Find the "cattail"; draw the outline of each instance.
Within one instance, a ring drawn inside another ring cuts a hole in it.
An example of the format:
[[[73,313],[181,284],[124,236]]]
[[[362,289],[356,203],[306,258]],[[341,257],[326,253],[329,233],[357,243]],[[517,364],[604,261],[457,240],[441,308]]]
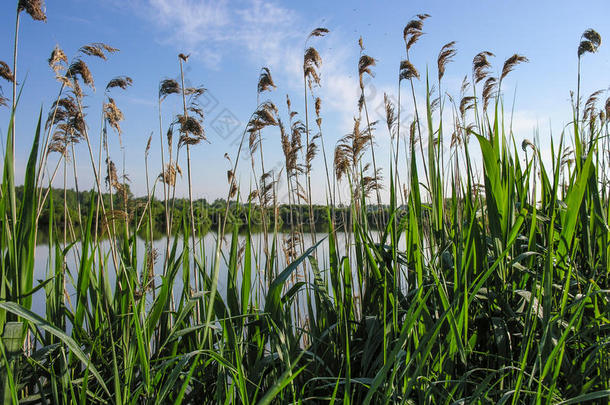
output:
[[[179,94],[181,91],[180,84],[179,86],[178,82],[172,79],[165,79],[160,83],[159,90],[159,97],[162,101],[166,97],[171,94]]]
[[[77,76],[80,76],[85,84],[89,85],[94,90],[94,80],[92,75],[86,63],[80,59],[78,59],[70,65],[68,71],[68,75],[73,78],[76,83]]]
[[[10,68],[5,62],[1,61],[0,62],[0,77],[1,77],[10,82],[13,83],[15,79],[13,74]]]
[[[529,60],[524,56],[516,54],[514,54],[514,55],[507,59],[504,64],[501,76],[500,77],[500,82],[514,69],[517,64],[522,63],[529,62]]]
[[[453,41],[446,44],[442,47],[437,60],[438,70],[438,76],[439,82],[444,75],[446,66],[450,61],[452,61],[457,52],[454,47],[457,42]]]
[[[476,84],[485,79],[489,75],[489,71],[491,64],[487,58],[495,56],[494,54],[488,51],[482,51],[476,55],[473,59],[473,76],[475,84]]]
[[[265,91],[269,91],[277,87],[276,86],[273,81],[269,68],[263,67],[260,72],[257,90],[259,94]]]
[[[106,87],[106,91],[110,90],[110,89],[118,87],[124,90],[129,86],[131,86],[133,81],[130,77],[126,76],[119,76],[109,81]]]
[[[27,14],[31,16],[33,20],[38,21],[46,21],[45,6],[43,0],[19,0],[18,7],[18,12],[25,10]]]
[[[601,37],[599,33],[592,29],[588,29],[582,34],[581,38],[585,38],[580,42],[578,49],[578,55],[579,59],[584,53],[595,53],[598,49],[601,44]]]
[[[399,70],[399,81],[401,81],[405,79],[410,80],[414,78],[420,79],[420,76],[416,68],[412,65],[410,61],[406,60],[402,60],[400,63]]]

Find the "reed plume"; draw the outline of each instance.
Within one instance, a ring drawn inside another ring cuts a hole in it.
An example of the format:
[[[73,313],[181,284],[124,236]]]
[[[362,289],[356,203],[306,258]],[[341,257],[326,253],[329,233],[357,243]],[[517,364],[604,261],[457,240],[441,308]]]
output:
[[[180,86],[176,80],[170,79],[165,79],[160,83],[159,90],[159,98],[163,101],[169,94],[179,94],[181,91]]]
[[[33,20],[38,21],[42,21],[46,22],[47,19],[45,11],[45,5],[43,0],[19,0],[18,7],[18,13],[25,10],[27,14],[29,14]]]
[[[500,78],[500,84],[502,81],[518,64],[523,63],[529,62],[529,60],[524,56],[516,54],[514,54],[505,61]]]
[[[5,62],[1,61],[0,62],[0,77],[11,83],[15,82],[15,78],[9,66]]]
[[[110,89],[118,87],[124,90],[128,87],[132,85],[133,81],[130,77],[126,76],[119,76],[109,81],[106,87],[106,91],[110,90]]]
[[[438,80],[440,81],[444,75],[447,64],[452,61],[455,56],[457,52],[455,48],[456,41],[452,41],[444,45],[441,50],[437,59],[438,73]]]
[[[79,48],[79,52],[85,55],[90,56],[96,57],[107,61],[107,53],[115,53],[119,51],[119,49],[115,48],[104,43],[98,42],[94,42],[96,43],[91,43],[83,46]]]
[[[476,55],[473,59],[473,82],[476,84],[485,79],[489,75],[491,64],[487,58],[495,56],[494,54],[488,51],[482,51]]]
[[[259,94],[266,91],[270,91],[276,88],[276,86],[272,78],[269,68],[263,66],[260,73],[257,87],[257,91]]]

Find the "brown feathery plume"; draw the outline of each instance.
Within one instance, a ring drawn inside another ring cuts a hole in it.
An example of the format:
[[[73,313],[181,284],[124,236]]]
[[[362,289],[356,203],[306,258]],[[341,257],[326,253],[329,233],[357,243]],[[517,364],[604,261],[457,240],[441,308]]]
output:
[[[395,134],[394,128],[396,123],[396,119],[395,108],[391,101],[386,93],[384,93],[384,101],[386,116],[386,123],[390,134],[393,139]]]
[[[251,134],[260,130],[261,130],[267,126],[274,126],[278,125],[276,117],[278,111],[276,106],[270,101],[266,101],[260,105],[253,115],[247,126],[247,131],[251,133]]]
[[[162,101],[166,97],[171,94],[180,94],[181,90],[180,86],[176,80],[170,79],[165,79],[161,81],[159,88],[159,97]]]
[[[311,91],[312,86],[315,85],[320,86],[320,77],[318,71],[322,63],[322,60],[317,50],[313,47],[309,47],[304,54],[304,58],[303,69],[304,75],[308,82]]]
[[[45,6],[43,0],[19,0],[18,7],[18,12],[25,10],[27,14],[31,16],[33,20],[38,21],[46,21]]]
[[[318,132],[311,140],[307,147],[306,155],[305,157],[306,167],[310,170],[312,165],[311,164],[317,154],[318,150],[318,146],[315,142],[319,137],[320,139],[320,135]]]
[[[182,53],[181,53],[178,55],[179,59],[184,60],[182,61],[187,62],[190,56],[190,54],[186,55]]]
[[[363,75],[366,73],[373,77],[374,77],[374,73],[371,71],[371,67],[376,65],[376,60],[368,55],[362,55],[359,60],[358,67],[360,86],[362,90],[364,88],[363,79]]]
[[[424,34],[422,30],[423,28],[423,21],[429,17],[429,14],[418,14],[416,19],[409,21],[404,28],[403,33],[403,38],[406,44],[407,51],[418,41],[420,37]]]
[[[318,118],[320,117],[321,105],[321,99],[318,97],[316,97],[314,104],[315,110],[315,114]]]
[[[117,107],[113,98],[108,98],[108,102],[103,105],[103,112],[106,119],[109,125],[116,130],[120,137],[122,131],[120,127],[120,123],[124,118],[122,111]]]
[[[464,116],[466,112],[474,107],[474,103],[476,99],[474,96],[466,96],[461,99],[460,105],[459,109],[462,116]]]
[[[173,164],[171,165],[167,164],[166,168],[159,176],[162,182],[170,186],[174,186],[176,181],[177,174],[180,174],[182,177],[182,172],[179,167],[179,166]]]
[[[126,76],[119,76],[109,81],[106,87],[106,92],[110,89],[118,87],[124,90],[128,87],[132,85],[133,81],[130,77]]]
[[[364,51],[364,48],[362,36],[360,36],[358,41],[358,45],[359,45],[361,51]]]
[[[107,58],[106,53],[114,53],[119,51],[118,49],[110,46],[104,43],[98,42],[93,43],[82,46],[78,51],[89,56],[94,56],[106,60]]]
[[[452,61],[457,52],[454,47],[456,43],[455,41],[451,41],[442,47],[437,60],[438,70],[438,76],[439,82],[444,75],[447,63]]]
[[[1,77],[10,82],[13,83],[15,79],[13,74],[10,68],[5,62],[1,61],[0,62],[0,77]]]
[[[584,109],[583,112],[583,119],[587,120],[587,117],[592,118],[593,118],[595,111],[595,106],[598,100],[600,95],[604,93],[604,90],[597,90],[591,94],[585,103]]]
[[[383,189],[382,181],[383,179],[381,174],[382,170],[380,167],[373,176],[363,176],[361,182],[361,191],[366,199],[369,197],[373,191],[377,192]],[[363,170],[365,172],[369,169],[370,165],[368,163]]]
[[[588,29],[582,34],[581,38],[585,38],[580,42],[578,49],[578,55],[579,59],[584,53],[595,53],[598,49],[601,44],[602,38],[601,40],[601,35],[592,29]]]
[[[521,146],[523,151],[526,152],[528,147],[532,149],[532,151],[536,152],[536,147],[532,142],[527,139],[524,139]]]
[[[488,106],[488,104],[492,96],[494,95],[497,83],[497,79],[493,77],[488,77],[484,84],[482,95],[483,103],[483,109],[486,110]]]
[[[419,79],[420,77],[419,73],[412,63],[407,60],[403,60],[400,62],[399,71],[399,81],[401,81],[405,79],[409,80],[413,78],[415,78]]]
[[[197,99],[207,91],[208,90],[203,87],[188,87],[184,89],[184,93],[186,96],[190,96],[192,101],[191,102]]]
[[[258,83],[257,90],[259,94],[265,91],[269,91],[277,87],[276,86],[272,78],[269,68],[263,66],[260,73]]]
[[[307,38],[308,39],[312,37],[321,37],[326,35],[329,31],[328,29],[323,27],[321,27],[313,29]]]
[[[151,147],[152,137],[152,132],[150,136],[149,136],[145,150],[145,155],[148,155],[149,152]]]
[[[524,56],[516,54],[515,54],[508,58],[505,62],[503,68],[502,73],[500,77],[500,82],[514,69],[517,64],[529,62],[529,60]]]
[[[63,50],[57,45],[56,45],[51,54],[48,60],[48,63],[52,70],[55,72],[56,76],[59,76],[61,71],[65,69],[68,64],[68,60]]]
[[[85,84],[89,85],[94,90],[94,80],[92,75],[86,63],[80,59],[78,59],[70,65],[68,69],[68,75],[73,78],[76,83],[77,76],[80,76]]]
[[[610,119],[610,97],[606,100],[605,105],[605,111],[606,117]]]
[[[179,114],[177,118],[176,122],[180,124],[180,131],[182,134],[179,141],[180,144],[191,145],[198,144],[200,141],[205,139],[204,129],[201,124],[196,118]]]
[[[495,56],[494,54],[488,51],[482,51],[476,55],[473,59],[473,76],[475,84],[476,84],[485,79],[489,75],[489,71],[491,64],[487,58]]]
[[[470,84],[468,80],[468,77],[465,75],[462,82],[460,89],[460,95],[463,96],[468,90],[470,86]]]

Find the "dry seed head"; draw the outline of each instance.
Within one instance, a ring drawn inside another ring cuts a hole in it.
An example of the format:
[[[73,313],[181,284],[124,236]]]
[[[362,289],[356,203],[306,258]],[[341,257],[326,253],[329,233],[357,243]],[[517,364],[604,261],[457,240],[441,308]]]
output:
[[[89,85],[94,90],[94,80],[92,75],[86,63],[80,59],[78,59],[70,65],[68,71],[68,75],[73,78],[75,83],[76,83],[77,76],[80,76],[85,84]],[[80,92],[80,87],[78,87],[78,88]]]
[[[360,82],[360,87],[362,88],[364,87],[363,80],[363,75],[366,73],[373,77],[374,77],[374,73],[371,71],[371,67],[376,65],[376,60],[368,55],[361,55],[358,65],[359,78]]]
[[[187,62],[190,56],[190,54],[186,55],[182,53],[181,52],[178,56],[182,61]]]
[[[473,79],[476,84],[483,80],[488,76],[491,65],[487,58],[495,56],[494,54],[488,51],[482,51],[476,55],[473,59]]]
[[[56,75],[59,75],[61,71],[65,69],[68,64],[68,60],[63,50],[57,45],[56,45],[51,54],[48,60],[49,65]]]
[[[493,77],[488,77],[484,84],[482,95],[483,101],[483,109],[486,110],[488,106],[490,100],[493,96],[494,95],[497,83],[497,79]]]
[[[314,106],[315,108],[315,114],[318,118],[320,117],[321,105],[321,100],[318,96],[315,100]]]
[[[438,77],[440,81],[444,75],[446,66],[450,61],[452,61],[457,52],[454,47],[457,42],[453,41],[446,44],[442,47],[437,60],[438,70]]]
[[[106,60],[107,58],[106,53],[114,53],[119,51],[118,49],[110,46],[104,43],[98,42],[86,45],[82,46],[78,51],[89,56],[94,56]]]
[[[464,76],[461,86],[460,91],[460,95],[463,96],[468,90],[470,86],[470,84],[467,76]]]
[[[468,110],[472,109],[474,107],[474,103],[476,99],[474,96],[467,96],[462,98],[460,104],[459,109],[462,116],[464,116]]]
[[[601,37],[599,33],[592,29],[588,29],[582,34],[581,38],[585,38],[580,42],[578,49],[578,55],[579,59],[584,53],[595,53],[598,49],[601,44]]]
[[[277,87],[276,86],[273,81],[269,68],[263,67],[260,72],[257,90],[259,94],[265,91],[269,91]]]
[[[501,81],[514,69],[517,64],[529,62],[529,60],[524,56],[516,54],[515,54],[508,58],[505,62],[503,68],[502,73],[500,77],[500,81]]]
[[[107,103],[104,104],[103,109],[104,114],[110,126],[116,130],[119,135],[121,135],[122,131],[120,127],[120,122],[125,118],[122,112],[116,105],[114,99],[109,98]]]
[[[46,21],[45,6],[43,0],[19,0],[18,7],[18,12],[25,10],[27,14],[31,16],[33,20],[38,21]]]
[[[400,63],[399,70],[399,81],[401,81],[405,79],[410,80],[414,78],[420,79],[420,76],[417,70],[410,61],[406,60],[402,60]]]
[[[8,81],[12,83],[14,82],[14,76],[9,66],[5,62],[1,61],[0,62],[0,77],[1,77]]]
[[[106,91],[110,90],[110,89],[118,87],[124,90],[128,87],[132,85],[133,82],[131,78],[127,76],[119,76],[109,81],[106,87]]]
[[[384,93],[384,101],[386,116],[386,122],[387,126],[392,138],[394,137],[394,133],[393,129],[396,122],[395,108],[391,101],[387,95],[388,94]]]
[[[160,83],[159,90],[159,97],[162,101],[167,96],[171,94],[179,94],[181,91],[180,84],[179,86],[178,82],[172,79],[165,79]]]
[[[304,53],[304,60],[303,67],[304,77],[308,79],[310,90],[313,85],[320,85],[320,78],[318,70],[321,67],[322,61],[321,57],[316,49],[310,46]]]
[[[318,27],[320,28],[316,28],[309,34],[308,39],[312,37],[321,37],[326,35],[329,31],[328,29],[323,27]]]

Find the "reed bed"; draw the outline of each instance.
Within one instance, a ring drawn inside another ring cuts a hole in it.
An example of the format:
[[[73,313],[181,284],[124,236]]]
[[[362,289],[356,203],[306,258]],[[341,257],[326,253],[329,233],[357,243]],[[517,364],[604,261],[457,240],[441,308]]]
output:
[[[518,146],[503,109],[503,79],[528,58],[516,54],[504,61],[498,76],[492,76],[491,51],[478,53],[460,94],[448,98],[443,92],[443,77],[457,51],[452,41],[440,49],[436,74],[419,72],[409,53],[423,33],[426,13],[407,23],[404,32],[406,58],[398,66],[398,105],[385,98],[386,128],[392,142],[388,156],[380,156],[374,139],[381,130],[369,117],[364,79],[374,73],[375,58],[366,54],[360,39],[360,98],[354,101],[354,129],[333,145],[323,137],[324,101],[317,97],[323,60],[314,46],[330,31],[319,27],[306,38],[303,57],[303,114],[293,110],[290,97],[286,97],[288,116],[264,96],[277,87],[268,68],[261,69],[255,107],[236,150],[228,155],[227,192],[220,219],[214,222],[215,249],[207,253],[202,242],[205,228],[192,192],[190,149],[205,153],[205,120],[199,98],[206,89],[185,87],[183,69],[189,55],[180,54],[176,60],[181,82],[166,78],[159,83],[159,148],[149,139],[144,152],[147,195],[135,206],[128,191],[128,178],[107,145],[120,140],[123,114],[111,94],[129,89],[133,79],[121,75],[107,84],[99,133],[90,133],[83,95],[95,87],[89,64],[102,63],[118,50],[104,43],[86,44],[70,59],[58,46],[48,61],[58,81],[58,96],[46,113],[40,113],[22,188],[15,187],[14,151],[16,138],[17,64],[0,63],[0,76],[13,87],[13,101],[0,97],[0,102],[12,110],[5,151],[0,202],[0,272],[1,390],[4,403],[131,403],[135,404],[186,403],[376,403],[448,404],[459,403],[607,403],[610,396],[610,250],[608,161],[610,100],[600,107],[600,91],[581,102],[581,63],[591,63],[602,39],[594,29],[583,32],[575,60],[579,68],[571,121],[557,141],[551,138],[551,167],[545,166],[540,144],[527,140]],[[84,143],[96,183],[88,201],[79,201],[76,210],[67,207],[67,178],[79,181],[73,157],[76,143]],[[34,262],[43,212],[50,260],[45,281],[34,283]],[[314,215],[311,169],[324,164],[326,199],[323,216]],[[278,133],[286,163],[280,171],[266,169],[263,145],[277,138]],[[19,19],[26,14],[39,21],[46,18],[42,1],[18,1],[14,58],[18,48]],[[249,152],[255,184],[249,191],[237,183],[236,169]],[[164,212],[164,249],[153,249],[154,205]],[[183,113],[168,120],[162,108],[168,98],[181,99]],[[32,312],[32,295],[44,290],[44,313]],[[63,206],[54,206],[53,187],[63,181]],[[188,202],[176,199],[176,184],[188,182]],[[414,83],[425,80],[425,99],[419,109]],[[278,210],[288,209],[289,231],[282,234]],[[288,187],[287,201],[278,201],[279,181]],[[482,155],[482,173],[474,172],[474,153]],[[404,122],[405,105],[413,106],[413,121]],[[138,256],[137,240],[144,235],[146,250]],[[382,209],[381,189],[389,190],[389,200]],[[186,180],[179,162],[186,161]],[[317,254],[322,244],[328,254]],[[322,239],[314,230],[324,228]]]

